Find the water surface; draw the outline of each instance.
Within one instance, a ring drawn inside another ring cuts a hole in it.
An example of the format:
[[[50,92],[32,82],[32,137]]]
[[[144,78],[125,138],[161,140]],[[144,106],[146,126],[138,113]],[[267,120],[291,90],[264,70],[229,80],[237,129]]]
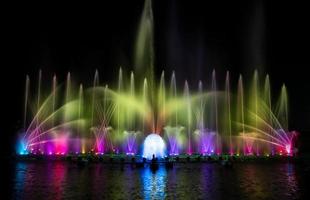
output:
[[[15,162],[10,168],[11,172],[10,187],[9,191],[12,199],[49,199],[53,200],[64,199],[173,199],[250,199],[304,199],[310,194],[306,189],[309,178],[309,174],[301,166],[288,163],[266,163],[262,164],[254,163],[249,163],[235,164],[232,169],[224,168],[217,164],[198,163],[186,164],[176,164],[173,169],[166,169],[163,165],[156,172],[152,172],[149,168],[135,169],[128,165],[122,166],[115,164],[111,164],[93,163],[85,167],[80,167],[73,163],[61,161],[44,161],[40,162]]]

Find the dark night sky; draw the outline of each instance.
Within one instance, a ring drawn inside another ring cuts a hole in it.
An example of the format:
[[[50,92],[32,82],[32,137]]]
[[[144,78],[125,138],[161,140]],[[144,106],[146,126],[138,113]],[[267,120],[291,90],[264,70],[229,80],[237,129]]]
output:
[[[225,71],[230,70],[235,83],[240,72],[250,81],[255,68],[259,69],[260,73],[269,73],[271,77],[272,88],[277,94],[282,83],[286,83],[289,92],[290,108],[290,128],[301,131],[304,135],[310,133],[310,95],[310,83],[308,79],[307,41],[305,8],[303,5],[281,4],[271,1],[208,1],[166,1],[153,0],[155,31],[156,70],[157,74],[164,68],[168,75],[175,69],[179,81],[186,79],[196,87],[198,79],[209,81],[213,67],[217,70],[219,79],[224,80]],[[90,84],[96,67],[99,71],[101,82],[110,82],[116,79],[119,66],[123,66],[126,72],[132,69],[136,34],[144,2],[140,1],[115,1],[101,5],[64,5],[60,4],[50,5],[6,5],[2,26],[4,58],[1,62],[1,93],[2,117],[0,130],[1,152],[6,152],[13,146],[14,136],[17,130],[21,128],[21,122],[23,114],[24,83],[26,74],[30,75],[32,81],[36,81],[39,68],[43,70],[43,83],[47,83],[46,87],[50,87],[50,79],[55,72],[63,82],[65,75],[68,71],[72,72],[74,80]]]

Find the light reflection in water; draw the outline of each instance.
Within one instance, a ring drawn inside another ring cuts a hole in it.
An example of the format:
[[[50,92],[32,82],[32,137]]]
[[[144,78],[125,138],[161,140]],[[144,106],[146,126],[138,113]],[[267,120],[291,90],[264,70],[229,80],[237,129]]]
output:
[[[64,191],[63,192],[64,188],[63,185],[64,181],[66,178],[67,167],[62,163],[60,162],[56,162],[54,166],[52,166],[48,165],[47,172],[51,172],[50,175],[47,173],[51,180],[52,184],[52,188],[51,189],[56,192],[55,193],[54,199],[57,200],[63,199],[62,198]],[[49,164],[51,164],[50,162]]]
[[[145,169],[140,171],[140,175],[141,181],[143,185],[143,195],[144,199],[164,199],[166,195],[166,191],[167,173],[166,169],[162,166],[161,165],[157,171],[153,171],[150,169]]]
[[[14,187],[16,198],[22,198],[25,184],[25,179],[27,171],[27,164],[26,164],[22,162],[18,162],[16,165],[16,172],[14,184],[16,185]]]
[[[286,172],[287,178],[287,184],[288,188],[289,186],[288,191],[294,192],[298,192],[297,191],[299,187],[298,186],[298,182],[296,176],[295,166],[291,163],[287,163],[286,166],[287,174]]]
[[[148,167],[140,169],[133,168],[129,165],[121,166],[117,164],[110,164],[94,163],[84,167],[78,167],[75,163],[61,162],[16,162],[14,167],[10,168],[14,173],[12,192],[13,199],[111,199],[196,199],[222,199],[228,197],[239,200],[246,199],[294,199],[304,197],[307,177],[298,165],[287,163],[271,164],[273,163],[263,164],[256,163],[240,164],[235,164],[232,169],[228,169],[216,164],[176,164],[173,169],[167,169],[161,165],[156,172],[152,172]]]

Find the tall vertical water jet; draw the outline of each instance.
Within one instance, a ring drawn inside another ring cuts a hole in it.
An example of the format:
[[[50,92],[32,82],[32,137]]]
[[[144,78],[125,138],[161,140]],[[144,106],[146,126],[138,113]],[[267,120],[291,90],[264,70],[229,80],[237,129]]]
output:
[[[178,99],[177,98],[177,93],[176,82],[175,73],[173,70],[170,83],[170,97],[174,100]],[[173,119],[170,123],[172,124],[176,127],[178,124],[178,105],[176,104],[174,104],[174,109],[173,107],[174,113],[174,121]]]
[[[199,100],[199,114],[197,126],[200,130],[201,131],[203,131],[205,127],[204,126],[204,102],[203,89],[203,85],[201,79],[198,84],[198,88]]]
[[[68,72],[66,82],[66,92],[65,101],[66,103],[70,101],[71,93],[71,76],[70,72]]]
[[[83,86],[81,83],[79,88],[78,103],[78,118],[79,120],[82,119],[83,105]],[[82,136],[82,131],[81,133],[82,125],[84,125],[80,122],[79,122],[77,131],[78,133],[79,138],[81,143],[81,152],[84,153],[85,153],[86,149],[86,146],[85,141]]]
[[[157,104],[156,106],[155,94],[154,71],[154,30],[153,16],[152,7],[152,0],[145,0],[142,14],[138,29],[135,47],[135,53],[134,60],[135,72],[138,77],[146,77],[148,81],[148,86],[150,94],[149,103],[150,108],[153,112],[149,114],[152,120],[152,132],[156,132],[156,123],[155,125],[156,115],[155,111]]]
[[[91,125],[94,126],[94,118],[95,104],[96,94],[95,89],[98,85],[99,87],[99,74],[97,69],[96,69],[93,82],[93,90],[92,97],[91,112]]]
[[[112,116],[113,112],[114,112],[111,108],[111,104],[110,106],[108,98],[108,93],[109,87],[107,83],[104,88],[104,103],[103,107],[104,117],[105,124],[104,131],[106,136],[104,137],[108,138],[107,135],[109,133],[110,127],[110,123]],[[110,149],[115,150],[113,142],[110,138],[109,141],[108,139],[109,143]],[[133,128],[135,128],[134,126]]]
[[[39,128],[40,129],[39,125],[40,115],[41,113],[39,112],[40,108],[41,92],[41,88],[42,76],[42,72],[40,68],[38,78],[38,83],[37,100],[37,104],[36,109],[39,115],[36,116],[36,128],[35,135],[38,135],[38,141],[41,141],[40,132]],[[41,146],[40,144],[39,146]],[[40,150],[40,147],[39,148]]]
[[[108,98],[107,94],[108,96],[107,90],[108,92],[108,85],[106,84],[104,88],[103,104],[104,122],[105,120],[107,123],[108,119],[107,118],[109,114],[108,111],[109,111],[108,108]]]
[[[41,86],[42,76],[42,72],[40,68],[38,76],[38,81],[37,96],[37,102],[36,109],[38,113],[39,114],[40,114],[39,111],[40,107],[41,91]],[[37,126],[36,130],[38,127],[39,123],[39,119],[40,115],[37,115],[36,120],[36,128]],[[38,135],[38,131],[37,129],[37,133]]]
[[[83,106],[83,84],[80,84],[79,88],[78,103],[78,119],[81,119],[82,118]]]
[[[30,80],[28,75],[26,75],[25,87],[25,91],[24,106],[24,115],[23,128],[25,132],[26,130],[27,114],[28,102],[29,94]]]
[[[241,73],[238,80],[238,81],[237,102],[237,109],[238,107],[237,116],[237,120],[241,126],[242,143],[243,151],[243,155],[246,155],[246,150],[245,131],[245,127],[244,110],[244,96],[243,81]]]
[[[135,114],[133,109],[129,108],[128,110],[127,108],[127,122],[129,123],[128,127],[130,128],[130,131],[134,131],[135,118]],[[130,91],[129,89],[130,95],[129,93],[131,100],[135,99],[135,79],[134,74],[135,73],[131,72],[130,77]]]
[[[187,152],[188,154],[192,154],[191,137],[191,125],[192,119],[191,104],[191,100],[189,90],[188,82],[186,81],[185,80],[184,91],[184,97],[186,108],[187,122],[187,126],[188,142],[188,148]]]
[[[267,109],[266,108],[267,116],[267,120],[266,120],[268,124],[272,127],[272,112],[271,101],[271,97],[270,84],[269,75],[267,74],[265,78],[264,89],[264,96],[263,94],[264,101],[266,105]],[[273,135],[273,131],[272,130],[270,127],[267,127],[266,130],[267,133],[272,136]],[[271,153],[273,154],[274,151],[273,146],[274,145],[270,144]],[[273,142],[273,138],[271,138],[272,143]]]
[[[148,87],[147,78],[144,78],[143,85],[143,91],[142,98],[143,108],[147,108],[148,100]],[[142,118],[142,130],[144,134],[146,130],[145,131],[146,125],[146,120],[149,116],[149,113],[148,112],[144,112],[144,114]],[[154,129],[153,125],[152,124],[152,129]]]
[[[154,66],[154,38],[153,34],[154,30],[153,25],[152,0],[146,0],[144,4],[144,7],[139,26],[137,36],[135,50],[135,67],[136,71],[138,74],[138,76],[143,75],[140,73],[144,73],[149,81],[150,88],[153,89],[153,78]]]
[[[195,106],[196,122],[196,129],[194,132],[195,139],[196,143],[196,152],[198,152],[202,154],[210,154],[213,149],[212,141],[213,137],[213,132],[207,129],[205,129],[205,121],[206,119],[204,115],[205,115],[205,96],[203,92],[203,84],[201,80],[200,80],[198,84],[198,95],[196,107],[194,103],[193,106]],[[193,146],[194,148],[194,144],[193,142]]]
[[[258,72],[259,71],[255,70],[252,82],[251,94],[250,101],[251,103],[250,108],[254,115],[254,124],[255,132],[258,132],[256,131],[259,127],[258,126],[258,106],[259,93]],[[256,140],[256,154],[259,155],[258,144],[258,140]]]
[[[264,89],[264,97],[263,95],[264,101],[267,107],[268,117],[268,122],[271,126],[272,124],[272,114],[271,101],[271,97],[270,84],[269,75],[267,74],[265,78]]]
[[[38,92],[37,97],[37,111],[38,111],[40,107],[41,93],[41,88],[42,76],[42,72],[40,68],[38,78],[38,89],[37,94]]]
[[[214,122],[213,127],[215,128],[216,136],[216,153],[219,154],[221,153],[220,139],[218,127],[218,107],[217,92],[216,75],[215,69],[214,71],[213,69],[212,76],[212,80],[211,87],[212,93],[213,109],[214,109],[213,116]]]
[[[159,131],[157,132],[161,132],[161,130],[165,123],[166,111],[166,105],[165,98],[166,100],[165,83],[165,75],[163,70],[162,72],[159,85],[158,96],[158,105],[157,124],[157,128],[155,128]]]
[[[227,109],[227,119],[228,127],[227,125],[229,136],[229,152],[232,156],[233,154],[232,137],[232,133],[231,120],[231,110],[230,93],[230,83],[229,72],[228,70],[226,74],[225,87],[225,93]]]
[[[66,104],[70,102],[71,98],[71,75],[69,71],[67,75],[66,86],[65,102],[65,104]],[[67,121],[70,114],[70,110],[66,107],[64,114],[64,121]]]
[[[117,101],[117,131],[118,129],[117,133],[119,134],[123,131],[121,129],[123,128],[122,125],[123,120],[122,119],[123,114],[122,109],[122,107],[119,101]],[[122,94],[123,90],[123,74],[122,69],[120,66],[118,77],[118,86],[117,90],[118,94]]]
[[[53,76],[52,87],[52,113],[56,112],[55,111],[56,105],[56,94],[57,80],[56,75]],[[54,127],[55,119],[54,115],[53,114],[52,120],[52,124]]]
[[[63,118],[61,123],[65,123],[70,121],[71,119],[72,110],[70,110],[70,104],[69,104],[72,99],[71,94],[72,90],[71,81],[71,74],[69,71],[67,74],[66,85],[64,103],[65,107],[63,115]],[[61,153],[65,153],[67,150],[68,143],[67,142],[67,138],[71,130],[69,126],[67,126],[63,128],[64,135],[58,135],[57,137],[57,141],[55,145],[55,148],[58,154]]]
[[[288,99],[287,90],[285,84],[283,84],[281,88],[281,91],[277,106],[277,110],[276,114],[278,119],[284,130],[286,133],[288,130]]]

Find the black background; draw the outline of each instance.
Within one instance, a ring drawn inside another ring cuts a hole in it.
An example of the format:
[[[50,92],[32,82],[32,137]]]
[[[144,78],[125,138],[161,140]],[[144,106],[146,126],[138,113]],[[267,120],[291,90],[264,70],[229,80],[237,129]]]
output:
[[[247,83],[252,77],[254,69],[258,68],[260,75],[269,73],[271,77],[273,96],[277,96],[283,81],[288,88],[290,108],[290,129],[300,131],[305,150],[309,143],[310,125],[310,83],[308,69],[309,64],[308,55],[308,24],[306,6],[299,3],[275,1],[165,1],[153,0],[154,25],[155,31],[156,73],[158,78],[162,68],[168,75],[175,69],[179,87],[182,87],[184,79],[188,79],[191,87],[196,88],[198,79],[202,79],[207,85],[211,77],[211,72],[213,68],[217,69],[219,82],[223,82],[226,69],[231,71],[233,84],[236,84],[239,73],[243,73]],[[1,124],[0,129],[1,155],[8,155],[13,151],[16,133],[22,126],[25,79],[26,74],[30,74],[31,86],[35,88],[39,68],[43,70],[43,87],[50,88],[52,76],[56,73],[60,82],[65,80],[66,73],[70,71],[74,80],[78,83],[91,84],[95,70],[99,70],[101,83],[115,83],[119,67],[122,66],[127,72],[133,69],[134,44],[144,1],[105,1],[100,5],[71,4],[53,3],[44,5],[32,4],[3,6],[1,29],[2,37],[2,51],[0,84],[1,90]]]

